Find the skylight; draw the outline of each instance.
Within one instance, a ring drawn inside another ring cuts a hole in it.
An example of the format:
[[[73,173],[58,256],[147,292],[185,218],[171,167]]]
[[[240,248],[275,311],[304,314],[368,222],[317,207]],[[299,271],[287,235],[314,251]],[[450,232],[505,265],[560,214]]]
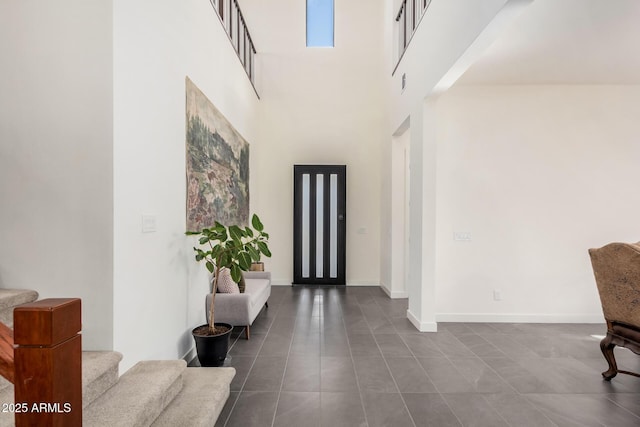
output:
[[[334,47],[334,0],[306,0],[306,47]]]

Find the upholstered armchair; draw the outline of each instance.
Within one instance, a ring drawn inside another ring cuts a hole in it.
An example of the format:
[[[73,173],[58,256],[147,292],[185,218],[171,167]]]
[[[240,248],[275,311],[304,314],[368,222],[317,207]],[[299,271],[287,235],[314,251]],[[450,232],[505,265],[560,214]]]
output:
[[[636,354],[640,354],[640,242],[635,244],[619,243],[612,243],[598,249],[590,249],[589,252],[605,319],[607,324],[607,334],[600,344],[602,352],[610,368],[602,374],[605,380],[610,380],[619,373],[640,376],[633,372],[618,370],[613,350],[616,345],[627,348]]]

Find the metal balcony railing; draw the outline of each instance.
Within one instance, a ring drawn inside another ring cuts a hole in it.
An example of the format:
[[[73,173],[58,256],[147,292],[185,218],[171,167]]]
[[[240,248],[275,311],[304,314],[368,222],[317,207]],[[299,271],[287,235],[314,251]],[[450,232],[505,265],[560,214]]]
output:
[[[400,62],[411,40],[413,35],[418,27],[424,14],[428,8],[432,0],[404,0],[401,5],[395,19],[396,23],[397,21],[398,39],[399,43],[397,53],[397,62],[393,72],[395,73],[395,70]]]
[[[256,50],[237,0],[209,0],[217,14],[245,70],[255,90],[255,58]]]

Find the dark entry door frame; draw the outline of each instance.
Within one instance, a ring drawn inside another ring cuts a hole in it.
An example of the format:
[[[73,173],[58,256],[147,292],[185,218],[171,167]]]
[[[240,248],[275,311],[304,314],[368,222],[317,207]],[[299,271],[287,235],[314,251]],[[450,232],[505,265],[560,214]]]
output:
[[[293,284],[309,284],[346,285],[346,165],[294,165],[294,261]]]

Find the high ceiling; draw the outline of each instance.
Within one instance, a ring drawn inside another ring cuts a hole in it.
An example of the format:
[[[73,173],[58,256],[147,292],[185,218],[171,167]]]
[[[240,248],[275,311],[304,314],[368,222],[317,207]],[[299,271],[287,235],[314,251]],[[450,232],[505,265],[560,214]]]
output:
[[[640,84],[640,0],[534,0],[488,49],[481,58],[470,67],[457,83],[469,85],[476,84]]]

